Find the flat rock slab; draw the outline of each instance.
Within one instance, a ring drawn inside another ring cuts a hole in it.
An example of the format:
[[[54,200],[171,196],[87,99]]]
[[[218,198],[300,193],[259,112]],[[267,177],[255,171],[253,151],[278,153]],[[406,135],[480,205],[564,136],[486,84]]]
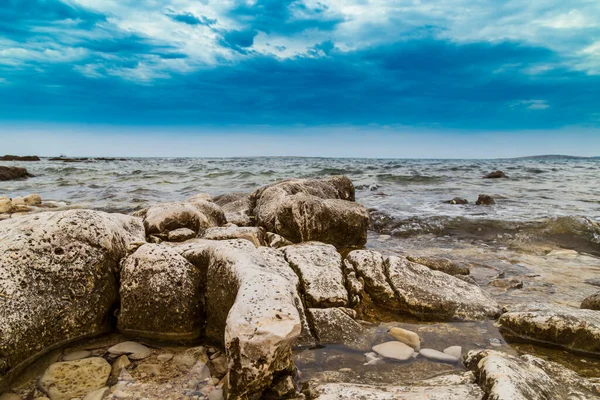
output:
[[[371,347],[367,330],[349,316],[344,312],[338,308],[317,309],[313,308],[308,310],[310,315],[314,330],[321,344],[340,344],[359,351],[368,351]]]
[[[383,357],[397,360],[402,361],[407,361],[413,357],[414,349],[406,344],[396,341],[391,341],[389,342],[383,343],[372,347],[372,350],[378,354]]]
[[[125,341],[127,342],[122,342],[108,349],[108,353],[115,355],[133,355],[137,356],[133,359],[141,359],[145,358],[149,356],[151,352],[149,348],[139,343],[131,341]]]
[[[509,311],[501,316],[498,321],[501,328],[501,332],[507,339],[516,338],[522,340],[559,346],[569,350],[600,355],[600,312],[594,310],[578,309],[565,306],[536,303],[531,304],[521,304],[510,307]]]
[[[202,238],[209,240],[220,240],[243,239],[250,241],[255,247],[266,246],[265,233],[261,227],[239,227],[233,226],[231,227],[218,227],[208,228],[205,232]]]
[[[425,399],[434,400],[481,400],[484,394],[477,385],[471,384],[448,386],[406,386],[402,387],[386,386],[379,386],[339,383],[328,383],[316,387],[314,391],[316,395],[315,399],[324,400],[348,400],[352,399],[361,400],[421,400]]]
[[[600,384],[582,377],[561,365],[529,355],[524,355],[520,357],[512,356],[502,352],[490,350],[473,350],[466,355],[464,360],[465,366],[473,371],[480,385],[484,391],[487,399],[500,400],[550,400],[573,399],[586,399],[597,398],[600,391]]]
[[[388,257],[386,264],[386,273],[400,302],[400,311],[409,313],[417,317],[427,320],[455,320],[459,321],[493,319],[500,315],[501,309],[495,301],[483,293],[480,288],[465,282],[452,276],[409,261],[402,257]]]
[[[111,367],[105,359],[97,357],[80,360],[57,363],[53,364],[48,368],[40,379],[39,384],[40,388],[49,396],[51,400],[67,400],[84,396],[91,392],[104,387],[111,371]]]
[[[458,362],[459,358],[437,350],[428,348],[424,348],[419,351],[419,354],[426,358],[431,360],[440,362],[453,364]]]
[[[465,266],[445,258],[441,258],[420,256],[407,256],[408,260],[428,267],[428,268],[442,272],[451,275],[470,275],[470,269]]]
[[[348,293],[344,285],[344,278],[341,266],[341,257],[334,246],[316,242],[310,242],[286,247],[283,249],[286,259],[299,276],[302,290],[305,295],[307,306],[312,308],[343,307],[348,305]]]

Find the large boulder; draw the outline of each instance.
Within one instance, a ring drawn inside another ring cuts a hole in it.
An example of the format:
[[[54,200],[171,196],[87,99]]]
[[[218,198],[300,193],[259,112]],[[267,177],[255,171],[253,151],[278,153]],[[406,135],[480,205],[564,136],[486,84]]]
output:
[[[394,292],[387,280],[384,267],[385,259],[380,253],[370,250],[356,250],[349,253],[344,261],[344,263],[353,267],[358,277],[362,278],[364,282],[364,288],[366,292],[371,298],[373,302],[383,307],[394,310],[399,310],[399,304]]]
[[[171,246],[198,269],[206,281],[205,305],[207,339],[222,343],[225,347],[228,364],[227,385],[227,399],[258,399],[272,383],[274,378],[292,374],[295,368],[291,359],[293,345],[301,332],[301,322],[296,303],[297,296],[295,286],[279,272],[266,266],[267,262],[256,247],[246,240],[215,241],[196,239]]]
[[[392,256],[386,260],[386,274],[399,301],[400,311],[405,312],[426,320],[474,320],[493,319],[501,315],[501,309],[495,301],[483,293],[480,288],[449,275],[412,262],[403,257]]]
[[[204,282],[199,270],[177,252],[171,248],[155,244],[145,244],[123,261],[120,278],[121,284],[120,290],[121,306],[118,319],[118,329],[126,334],[160,340],[191,340],[200,337],[202,322],[202,286]]]
[[[0,157],[0,161],[28,161],[26,162],[35,161],[40,161],[40,158],[37,156],[23,156],[9,155],[5,155]]]
[[[213,198],[213,201],[223,209],[227,222],[232,223],[238,226],[251,226],[253,222],[250,216],[251,212],[250,207],[250,198],[248,193],[238,192],[217,196]]]
[[[118,299],[118,288],[115,273],[122,258],[126,256],[130,245],[144,241],[144,229],[140,219],[123,215],[86,210],[70,210],[66,211],[38,213],[0,222],[0,321],[0,392],[8,380],[37,357],[50,349],[78,339],[102,333],[110,328],[107,323],[113,307]]]
[[[305,297],[307,307],[313,308],[344,307],[348,305],[348,293],[344,283],[344,276],[342,270],[342,262],[341,257],[334,246],[316,242],[308,242],[283,248],[286,259],[299,277],[302,291]]]
[[[568,350],[591,354],[600,355],[600,312],[594,310],[580,309],[559,305],[534,303],[532,304],[519,304],[510,307],[507,313],[503,314],[498,321],[501,333],[508,339],[515,339],[563,347]]]
[[[320,344],[336,344],[343,345],[361,352],[370,351],[371,345],[366,329],[358,323],[340,308],[332,308],[320,309],[312,308],[308,310],[314,330],[318,338]]]
[[[600,393],[600,383],[588,380],[559,364],[529,355],[513,356],[502,352],[491,350],[472,350],[464,358],[464,364],[475,373],[477,379],[485,394],[484,398],[492,400],[544,400],[583,399],[596,398]]]
[[[163,203],[152,206],[143,212],[144,224],[147,235],[167,235],[169,231],[173,231],[182,228],[187,228],[199,234],[203,233],[206,228],[220,226],[226,223],[226,219],[222,209],[210,200],[208,196],[199,195],[182,202]]]
[[[25,168],[18,167],[14,167],[0,166],[0,181],[5,181],[14,180],[25,179],[32,176]]]
[[[341,176],[334,176],[324,179],[292,179],[267,186],[257,190],[250,197],[252,214],[255,218],[256,225],[263,227],[267,231],[276,233],[295,243],[311,241],[318,241],[334,245],[339,248],[358,246],[363,246],[366,242],[370,215],[364,207],[354,202],[355,198],[354,186],[348,178]]]

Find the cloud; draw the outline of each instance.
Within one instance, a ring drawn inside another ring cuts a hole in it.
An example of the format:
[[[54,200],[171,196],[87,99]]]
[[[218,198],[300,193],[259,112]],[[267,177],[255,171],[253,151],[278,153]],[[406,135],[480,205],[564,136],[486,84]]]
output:
[[[203,25],[208,26],[215,25],[218,21],[215,19],[211,19],[204,16],[198,17],[190,12],[185,12],[178,14],[167,14],[175,21],[184,23],[190,25]]]

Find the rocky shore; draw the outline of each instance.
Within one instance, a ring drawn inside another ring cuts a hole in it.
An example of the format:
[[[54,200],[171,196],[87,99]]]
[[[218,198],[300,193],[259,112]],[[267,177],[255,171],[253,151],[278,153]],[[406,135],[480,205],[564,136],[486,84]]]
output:
[[[342,175],[324,179],[292,179],[268,185],[250,194],[237,193],[214,198],[200,193],[184,201],[156,204],[130,215],[79,209],[41,212],[42,199],[33,195],[20,199],[0,198],[0,212],[11,217],[0,221],[0,389],[0,400],[33,399],[279,399],[583,399],[600,397],[600,376],[582,375],[560,363],[515,350],[506,344],[523,342],[559,348],[578,357],[600,356],[600,315],[594,298],[586,299],[581,309],[554,303],[504,304],[492,290],[512,290],[519,286],[498,275],[490,291],[471,275],[471,266],[442,257],[394,252],[390,254],[368,248],[369,211],[356,201],[353,183]]]

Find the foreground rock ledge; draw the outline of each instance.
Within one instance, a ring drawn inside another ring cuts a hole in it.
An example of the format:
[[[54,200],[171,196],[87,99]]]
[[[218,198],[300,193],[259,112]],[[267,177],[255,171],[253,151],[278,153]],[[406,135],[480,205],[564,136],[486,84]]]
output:
[[[110,313],[118,297],[118,287],[115,275],[120,259],[126,255],[131,242],[144,242],[144,229],[140,219],[123,215],[86,210],[70,210],[61,212],[45,212],[0,222],[0,315],[0,391],[4,390],[7,381],[39,356],[50,349],[81,338],[100,334],[111,328],[106,324]]]
[[[483,398],[483,393],[477,385],[472,384],[468,384],[452,386],[380,386],[339,383],[330,383],[317,386],[314,390],[314,395],[313,399],[326,400],[358,399],[371,400],[396,400],[400,399],[411,400],[433,399],[446,400],[479,400]]]

